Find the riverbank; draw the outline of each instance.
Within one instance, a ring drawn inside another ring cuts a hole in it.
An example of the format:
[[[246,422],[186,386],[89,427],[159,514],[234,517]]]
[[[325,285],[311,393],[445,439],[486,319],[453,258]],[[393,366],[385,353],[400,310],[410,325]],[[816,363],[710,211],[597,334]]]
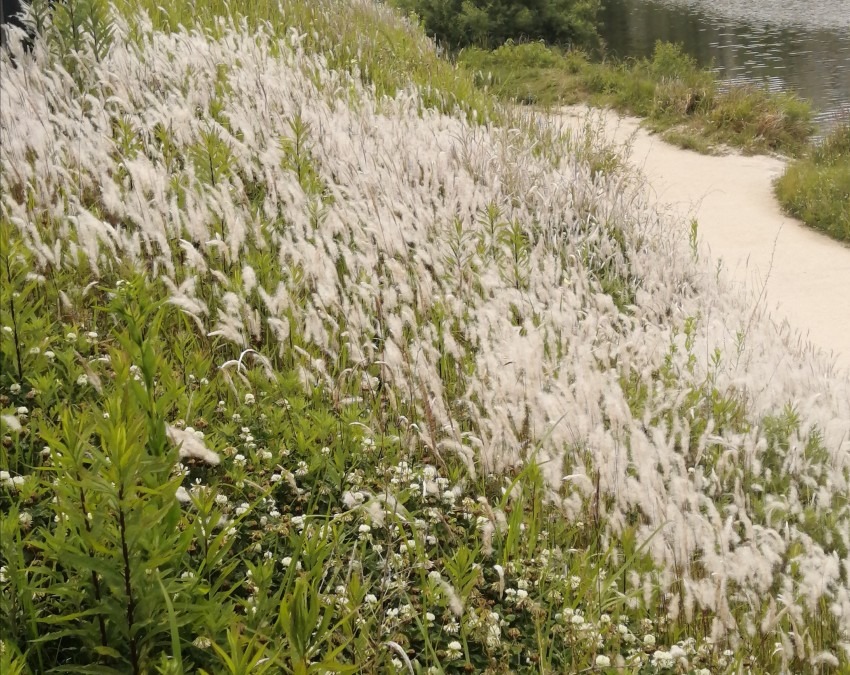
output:
[[[630,162],[644,174],[656,203],[675,213],[675,222],[686,223],[696,218],[699,238],[709,252],[706,273],[722,266],[736,286],[743,289],[753,304],[768,310],[778,331],[785,331],[784,324],[790,326],[789,338],[798,331],[802,342],[810,342],[810,349],[831,353],[839,369],[850,368],[850,301],[846,291],[850,286],[850,247],[836,243],[783,213],[773,194],[773,181],[783,174],[787,164],[782,158],[731,153],[721,156],[709,156],[675,147],[643,128],[639,118],[621,115],[611,110],[596,110],[580,105],[561,109],[558,114],[568,128],[582,129],[589,119],[602,124],[605,135],[612,141],[630,146]]]
[[[671,143],[707,154],[724,152],[727,145],[749,154],[768,153],[796,156],[804,151],[815,129],[809,104],[791,94],[770,92],[753,86],[726,86],[710,71],[701,67],[677,45],[657,42],[652,58],[624,62],[591,60],[583,51],[565,51],[537,42],[519,44],[510,43],[491,51],[472,48],[464,50],[458,55],[458,64],[473,73],[479,84],[504,100],[543,106],[555,106],[583,103],[601,107],[611,107],[623,113],[644,118],[645,125]]]

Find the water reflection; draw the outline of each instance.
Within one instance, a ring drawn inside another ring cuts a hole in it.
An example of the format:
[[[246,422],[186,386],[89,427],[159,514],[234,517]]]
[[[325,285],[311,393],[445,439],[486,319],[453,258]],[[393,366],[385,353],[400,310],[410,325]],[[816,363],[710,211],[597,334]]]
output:
[[[603,14],[604,26],[603,33],[611,53],[623,58],[651,55],[656,39],[678,42],[703,65],[713,65],[722,76],[736,82],[760,82],[777,91],[790,90],[812,101],[817,113],[817,121],[823,128],[838,117],[850,115],[850,14],[846,0],[789,0],[783,3],[734,0],[713,0],[710,11],[703,0],[606,0]]]

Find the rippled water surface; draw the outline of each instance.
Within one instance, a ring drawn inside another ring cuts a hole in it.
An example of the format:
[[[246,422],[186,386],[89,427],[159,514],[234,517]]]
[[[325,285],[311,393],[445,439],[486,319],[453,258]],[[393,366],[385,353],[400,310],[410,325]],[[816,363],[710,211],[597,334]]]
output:
[[[788,90],[812,101],[819,125],[827,126],[837,118],[850,116],[850,0],[605,0],[603,35],[611,53],[623,58],[651,55],[656,39],[678,42],[703,65],[713,65],[722,76],[737,82],[760,82],[775,90]]]

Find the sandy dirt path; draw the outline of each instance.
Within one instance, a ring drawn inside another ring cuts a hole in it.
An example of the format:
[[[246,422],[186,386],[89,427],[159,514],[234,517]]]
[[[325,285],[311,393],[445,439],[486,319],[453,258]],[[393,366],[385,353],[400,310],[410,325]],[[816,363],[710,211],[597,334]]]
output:
[[[641,170],[659,203],[678,216],[684,227],[688,227],[692,217],[697,218],[699,238],[714,260],[719,260],[736,284],[741,284],[753,300],[765,303],[774,322],[786,321],[816,348],[831,356],[838,368],[850,372],[850,248],[810,229],[782,213],[772,191],[772,182],[783,170],[784,162],[773,157],[739,155],[707,156],[675,147],[640,128],[638,118],[622,117],[612,111],[591,111],[583,105],[562,109],[564,123],[573,128],[583,126],[589,115],[602,117],[607,138],[631,144],[631,162]]]

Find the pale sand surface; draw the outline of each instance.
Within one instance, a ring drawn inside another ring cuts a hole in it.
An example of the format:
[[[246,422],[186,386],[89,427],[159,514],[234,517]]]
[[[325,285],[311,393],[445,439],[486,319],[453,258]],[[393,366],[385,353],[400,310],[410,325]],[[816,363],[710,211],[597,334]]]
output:
[[[764,303],[772,319],[778,323],[785,321],[815,348],[829,354],[839,369],[850,372],[850,248],[814,231],[782,213],[772,191],[772,181],[783,172],[784,161],[772,157],[739,155],[708,156],[677,148],[641,128],[637,118],[623,117],[612,111],[592,111],[582,105],[562,109],[564,123],[572,127],[582,126],[590,116],[602,116],[606,138],[631,144],[630,159],[645,175],[650,189],[660,204],[678,216],[683,228],[688,228],[692,217],[697,218],[699,238],[713,259],[720,262],[754,302]]]

